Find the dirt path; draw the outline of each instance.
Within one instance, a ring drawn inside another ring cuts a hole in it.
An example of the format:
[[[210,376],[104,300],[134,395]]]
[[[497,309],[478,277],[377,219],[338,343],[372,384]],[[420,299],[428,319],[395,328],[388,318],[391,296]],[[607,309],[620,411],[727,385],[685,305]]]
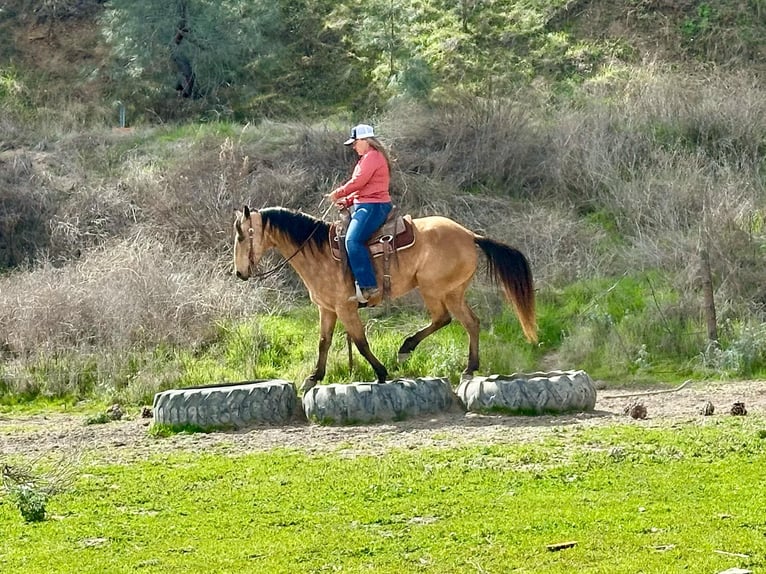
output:
[[[327,427],[302,423],[284,427],[259,427],[238,432],[180,435],[157,439],[147,433],[151,419],[141,419],[138,414],[121,421],[85,426],[83,415],[18,415],[0,414],[0,455],[18,455],[35,458],[42,455],[86,454],[114,462],[141,460],[161,453],[202,451],[237,454],[263,451],[275,448],[296,449],[310,453],[333,451],[350,454],[376,454],[392,448],[437,447],[515,442],[541,439],[558,427],[577,425],[589,427],[619,423],[656,426],[703,419],[698,409],[706,401],[711,401],[716,409],[714,417],[727,416],[734,402],[744,402],[750,415],[766,415],[766,381],[692,383],[678,392],[631,398],[609,398],[634,391],[612,389],[599,391],[596,410],[591,413],[558,416],[516,417],[497,415],[453,414],[367,426]],[[626,406],[637,399],[647,408],[647,419],[635,421],[622,413]]]

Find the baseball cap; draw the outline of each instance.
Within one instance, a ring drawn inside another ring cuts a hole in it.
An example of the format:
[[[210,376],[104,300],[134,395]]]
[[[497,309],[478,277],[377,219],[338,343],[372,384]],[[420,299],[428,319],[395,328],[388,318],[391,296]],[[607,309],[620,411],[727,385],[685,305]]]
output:
[[[372,126],[365,124],[360,124],[352,128],[350,138],[345,141],[343,145],[351,145],[355,141],[359,139],[363,139],[373,137],[375,137],[374,131]]]

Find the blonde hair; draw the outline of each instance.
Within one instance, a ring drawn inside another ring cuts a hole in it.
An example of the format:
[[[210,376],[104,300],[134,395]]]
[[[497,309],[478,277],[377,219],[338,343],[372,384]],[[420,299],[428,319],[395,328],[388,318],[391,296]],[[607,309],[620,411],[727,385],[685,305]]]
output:
[[[369,137],[365,140],[370,144],[370,146],[378,151],[382,154],[386,161],[389,169],[390,174],[392,170],[392,161],[387,151],[382,143],[375,137]]]

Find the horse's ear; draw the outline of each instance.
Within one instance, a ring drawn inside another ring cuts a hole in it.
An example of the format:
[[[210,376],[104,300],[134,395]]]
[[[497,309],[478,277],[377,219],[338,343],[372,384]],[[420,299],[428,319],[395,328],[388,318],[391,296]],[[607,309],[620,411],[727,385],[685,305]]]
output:
[[[250,217],[250,210],[248,206],[244,206],[244,217],[245,219],[249,219]]]
[[[244,234],[241,223],[243,219],[243,213],[237,210],[235,212],[235,229],[237,236],[238,241],[244,241]]]

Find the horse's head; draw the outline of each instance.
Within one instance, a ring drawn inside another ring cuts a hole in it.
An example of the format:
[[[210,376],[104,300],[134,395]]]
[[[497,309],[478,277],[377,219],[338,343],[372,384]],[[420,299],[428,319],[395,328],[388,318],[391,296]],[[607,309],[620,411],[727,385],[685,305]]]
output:
[[[271,245],[265,245],[264,234],[261,216],[257,211],[251,213],[249,207],[245,206],[243,212],[237,211],[235,215],[234,229],[235,233],[234,242],[234,270],[237,277],[244,280],[248,280],[256,268],[264,252]]]

